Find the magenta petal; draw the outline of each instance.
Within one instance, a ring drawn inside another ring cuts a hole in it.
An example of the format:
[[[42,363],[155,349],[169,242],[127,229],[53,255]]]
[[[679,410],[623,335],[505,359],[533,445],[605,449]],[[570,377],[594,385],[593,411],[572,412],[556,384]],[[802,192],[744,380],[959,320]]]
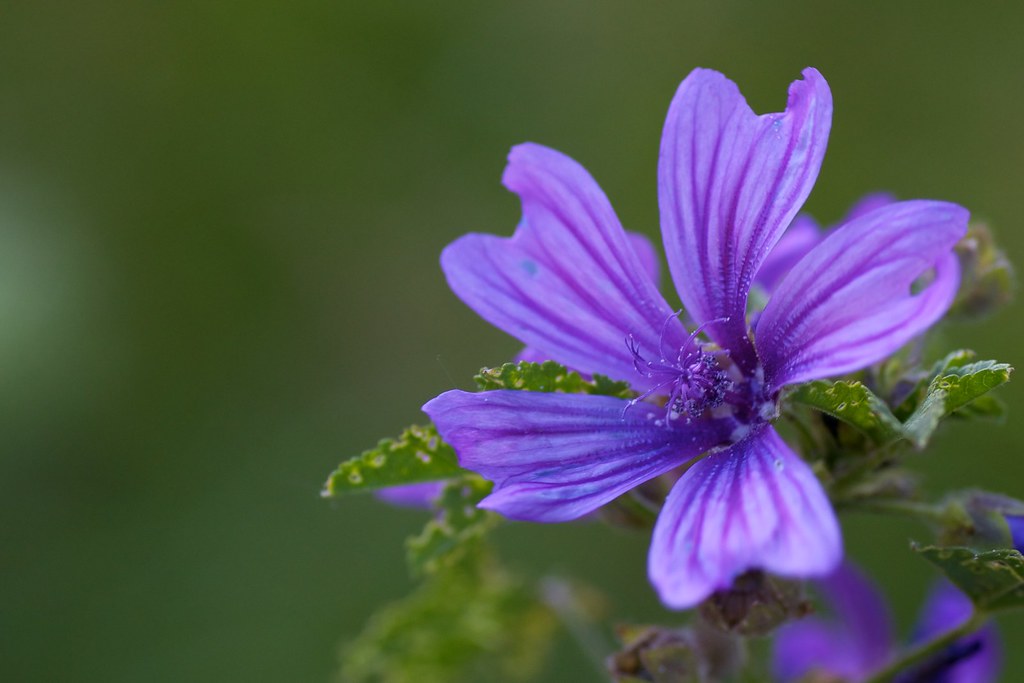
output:
[[[699,454],[726,441],[733,426],[732,421],[680,421],[667,428],[664,424],[665,409],[641,403],[626,410],[627,401],[610,397],[518,391],[492,391],[477,393],[449,391],[428,402],[423,409],[433,420],[443,438],[455,448],[461,466],[478,473],[496,484],[493,493],[480,504],[511,518],[542,522],[564,521],[581,517],[643,482],[679,466]]]
[[[955,204],[932,201],[909,201],[892,204],[862,215],[832,232],[788,273],[780,284],[757,323],[755,337],[769,389],[776,390],[787,384],[836,375],[860,369],[887,356],[939,319],[951,304],[959,282],[959,270],[952,248],[966,231],[968,212]],[[933,268],[934,280],[919,293],[911,294],[912,283]]]
[[[812,617],[785,625],[776,636],[773,655],[773,669],[777,680],[784,682],[795,681],[812,672],[816,671],[854,681],[863,679],[886,664],[891,657],[894,640],[890,615],[883,599],[875,586],[859,570],[845,562],[835,571],[816,583],[831,608],[833,618]]]
[[[673,608],[688,608],[717,590],[729,587],[737,576],[754,568],[789,577],[815,577],[830,573],[841,559],[842,549],[838,523],[820,483],[807,465],[781,440],[774,428],[765,424],[726,450],[709,455],[692,466],[674,486],[656,523],[649,558],[649,575],[663,602]]]
[[[697,324],[728,316],[729,322],[710,327],[709,334],[746,366],[754,363],[746,333],[745,303],[754,275],[806,199],[816,179],[824,155],[831,123],[832,99],[826,82],[816,70],[804,69],[804,79],[791,84],[785,113],[755,116],[735,85],[718,72],[696,69],[681,84],[670,107],[663,134],[659,162],[659,202],[664,240],[670,270],[686,310]]]
[[[523,341],[536,353],[587,374],[599,373],[633,382],[644,389],[644,379],[635,369],[625,341],[630,333],[647,352],[657,354],[663,328],[667,348],[679,349],[687,334],[645,271],[644,257],[639,256],[600,188],[580,165],[558,152],[532,143],[513,148],[504,176],[506,186],[521,196],[524,218],[512,239],[471,233],[446,247],[440,261],[453,291],[487,321]]]

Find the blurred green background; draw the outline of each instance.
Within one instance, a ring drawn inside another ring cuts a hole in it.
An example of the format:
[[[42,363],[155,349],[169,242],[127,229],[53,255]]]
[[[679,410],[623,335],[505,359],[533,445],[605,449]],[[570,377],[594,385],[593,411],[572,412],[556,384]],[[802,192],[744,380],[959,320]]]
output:
[[[422,523],[422,514],[385,507],[368,498],[323,502],[318,488],[335,463],[420,418],[421,402],[513,354],[519,345],[476,318],[447,289],[436,262],[442,246],[466,231],[512,232],[519,206],[498,184],[508,147],[530,139],[574,155],[596,176],[627,226],[657,236],[655,172],[661,122],[677,83],[695,66],[714,67],[736,80],[757,111],[778,111],[803,66],[817,65],[834,89],[835,117],[829,153],[807,209],[829,222],[867,190],[955,200],[990,222],[1015,262],[1023,264],[1021,167],[1024,157],[1024,3],[693,3],[531,0],[512,3],[156,2],[6,2],[0,18],[0,498],[4,552],[0,561],[0,676],[9,681],[324,681],[336,670],[337,643],[355,633],[375,607],[409,591],[401,541]],[[572,572],[609,591],[616,618],[663,619],[644,574],[647,538],[592,525],[510,526],[500,534],[507,560],[525,573]],[[951,425],[920,462],[932,490],[973,483],[1024,497],[1024,391],[1013,383],[1001,392],[1013,414],[1007,426]],[[847,520],[848,548],[884,581],[906,631],[932,572],[907,551],[907,538],[927,535],[914,525],[860,518]],[[1016,306],[980,325],[949,327],[947,342],[1020,365],[1023,328]],[[1003,618],[1008,680],[1024,680],[1024,617]],[[593,675],[565,637],[549,680],[590,680]]]

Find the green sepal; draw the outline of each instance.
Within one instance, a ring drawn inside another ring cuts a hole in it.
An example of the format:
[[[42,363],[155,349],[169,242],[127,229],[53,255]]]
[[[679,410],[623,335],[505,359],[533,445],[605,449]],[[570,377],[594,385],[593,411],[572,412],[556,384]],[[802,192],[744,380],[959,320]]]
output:
[[[965,547],[918,546],[914,544],[913,549],[939,568],[949,579],[970,598],[977,608],[987,612],[1024,607],[1024,557],[1015,549],[1000,549],[981,552]]]
[[[389,487],[448,479],[466,473],[459,467],[454,450],[440,438],[433,424],[422,426],[410,426],[396,439],[382,439],[376,447],[341,463],[329,477],[322,492],[323,497],[333,497],[343,494],[363,492]]]
[[[553,361],[545,361],[541,363],[522,361],[518,363],[506,363],[496,368],[484,368],[473,378],[481,391],[496,390],[523,390],[528,391],[574,393],[630,398],[633,394],[627,382],[614,381],[603,375],[595,374],[592,380],[586,380],[579,373],[572,371]]]
[[[832,416],[849,424],[865,434],[878,445],[884,445],[900,439],[903,435],[901,423],[892,413],[886,403],[863,384],[857,381],[842,381],[832,382],[820,380],[805,383],[795,387],[786,394],[787,400],[808,406]]]
[[[408,539],[406,543],[407,559],[410,569],[414,575],[432,573],[458,562],[468,552],[473,550],[471,546],[478,541],[499,522],[500,517],[493,512],[476,507],[477,503],[490,492],[493,484],[476,475],[466,475],[447,484],[435,504],[437,515],[428,522],[421,533]]]

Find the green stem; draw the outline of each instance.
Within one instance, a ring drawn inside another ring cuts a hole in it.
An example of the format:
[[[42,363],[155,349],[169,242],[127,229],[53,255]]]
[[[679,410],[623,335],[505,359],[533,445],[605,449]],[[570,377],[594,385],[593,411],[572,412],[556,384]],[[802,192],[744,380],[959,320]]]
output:
[[[987,619],[987,615],[980,610],[976,610],[970,618],[958,627],[942,634],[935,639],[927,642],[907,652],[865,681],[865,683],[889,683],[900,673],[937,655],[960,639],[972,633],[982,626]]]

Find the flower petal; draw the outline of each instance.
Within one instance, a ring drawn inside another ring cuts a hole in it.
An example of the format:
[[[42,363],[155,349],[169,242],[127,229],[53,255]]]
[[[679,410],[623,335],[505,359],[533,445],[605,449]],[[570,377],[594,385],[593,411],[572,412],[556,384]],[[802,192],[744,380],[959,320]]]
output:
[[[627,232],[627,236],[635,251],[643,270],[657,287],[660,280],[660,266],[658,254],[650,239],[639,233]],[[552,359],[549,355],[537,349],[530,347],[526,347],[515,356],[515,361],[526,361],[539,363]],[[630,379],[640,383],[638,379],[630,376]]]
[[[453,291],[486,320],[524,342],[536,353],[588,374],[597,373],[632,381],[643,389],[646,381],[633,367],[633,357],[624,341],[630,334],[651,353],[657,353],[663,336],[669,348],[678,349],[686,339],[686,332],[645,271],[645,267],[600,188],[580,165],[559,152],[531,143],[513,148],[503,179],[507,187],[521,196],[524,218],[512,239],[471,233],[446,247],[440,261]]]
[[[966,233],[968,212],[955,204],[920,200],[894,203],[864,214],[832,232],[788,273],[757,322],[755,337],[769,390],[777,390],[783,385],[854,371],[884,358],[939,319],[951,304],[959,282],[959,270],[952,246]],[[913,283],[932,268],[935,279],[921,292],[911,293]]]
[[[839,526],[822,487],[808,466],[785,444],[770,425],[762,425],[725,451],[713,453],[692,466],[674,486],[656,523],[649,558],[649,575],[665,604],[674,608],[689,608],[717,590],[728,588],[738,575],[755,568],[785,576],[810,577],[825,575],[834,569],[842,556]]]
[[[702,452],[726,442],[734,422],[709,420],[674,423],[666,428],[663,409],[642,403],[631,407],[621,399],[598,396],[501,390],[476,393],[449,391],[428,402],[423,409],[432,418],[443,438],[454,447],[461,465],[496,483],[494,492],[479,504],[511,518],[542,522],[564,521],[581,517],[641,483],[681,465]]]
[[[766,258],[755,278],[755,282],[766,293],[770,294],[784,276],[798,262],[815,246],[823,239],[824,234],[814,219],[806,215],[799,215],[793,222]]]
[[[896,198],[893,194],[886,192],[875,192],[863,196],[852,205],[843,219],[838,225],[842,225],[873,211],[877,209],[897,202]]]
[[[764,292],[770,294],[786,274],[814,247],[824,238],[826,233],[835,227],[831,227],[823,231],[812,217],[805,213],[797,216],[765,260],[755,278],[755,283],[761,287]],[[866,195],[853,204],[840,224],[844,224],[864,214],[897,201],[891,194],[878,192]]]
[[[818,71],[810,68],[803,70],[804,79],[791,84],[785,113],[755,116],[734,83],[715,71],[696,69],[681,84],[670,107],[664,129],[659,162],[659,200],[662,228],[670,271],[688,314],[699,324],[726,317],[728,322],[710,327],[709,334],[724,347],[731,350],[735,359],[752,371],[754,361],[746,331],[745,303],[754,275],[808,196],[820,169],[831,123],[832,101],[827,84]]]
[[[815,582],[831,608],[834,618],[813,617],[784,625],[777,635],[774,646],[773,666],[777,679],[787,682],[799,679],[811,672],[816,671],[851,680],[860,680],[886,664],[891,656],[894,641],[890,614],[880,593],[870,580],[851,564],[842,562],[835,572]]]
[[[974,633],[958,640],[945,650],[912,671],[904,678],[898,679],[898,683],[928,680],[942,681],[942,683],[990,683],[996,680],[1001,666],[1001,648],[998,636],[993,624],[988,624]],[[973,607],[968,597],[947,581],[941,581],[931,591],[912,639],[914,644],[928,641],[960,625],[973,614]]]

